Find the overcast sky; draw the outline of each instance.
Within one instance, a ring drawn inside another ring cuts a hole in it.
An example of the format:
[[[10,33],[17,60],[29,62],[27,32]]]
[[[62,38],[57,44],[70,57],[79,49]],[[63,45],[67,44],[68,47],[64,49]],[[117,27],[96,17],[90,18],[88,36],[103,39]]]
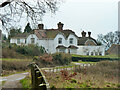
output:
[[[49,13],[44,16],[43,19],[42,23],[45,25],[45,28],[57,28],[57,23],[60,22],[64,23],[64,29],[70,29],[74,31],[78,36],[81,36],[81,33],[83,30],[87,32],[90,31],[92,32],[92,37],[97,38],[97,35],[100,34],[105,34],[111,31],[115,31],[118,30],[118,0],[62,0],[65,2],[60,5],[59,11],[57,11],[55,15]],[[21,29],[25,29],[24,28],[27,23],[24,19],[21,24],[23,28]]]
[[[74,31],[78,36],[81,36],[81,31],[83,31],[83,30],[87,32],[90,31],[92,32],[92,37],[97,38],[97,35],[100,34],[105,34],[111,31],[115,31],[118,30],[118,0],[66,0],[61,6],[59,10],[56,14],[57,15],[53,15],[47,14],[45,17],[44,15],[43,22],[41,22],[45,24],[45,28],[57,28],[57,23],[60,22],[64,23],[64,29],[70,29]]]

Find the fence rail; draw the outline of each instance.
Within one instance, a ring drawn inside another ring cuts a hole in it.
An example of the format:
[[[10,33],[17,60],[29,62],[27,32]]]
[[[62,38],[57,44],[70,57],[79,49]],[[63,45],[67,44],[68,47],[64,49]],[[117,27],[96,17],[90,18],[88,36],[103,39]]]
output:
[[[50,88],[49,84],[46,79],[43,73],[42,74],[42,70],[34,63],[31,63],[30,68],[31,66],[31,70],[32,84],[32,88],[35,90],[50,90]]]
[[[51,73],[56,73],[61,71],[61,70],[74,71],[77,69],[86,68],[90,66],[92,66],[96,64],[92,64],[88,63],[90,64],[86,64],[76,65],[71,65],[61,66],[48,68],[43,68],[40,70]]]

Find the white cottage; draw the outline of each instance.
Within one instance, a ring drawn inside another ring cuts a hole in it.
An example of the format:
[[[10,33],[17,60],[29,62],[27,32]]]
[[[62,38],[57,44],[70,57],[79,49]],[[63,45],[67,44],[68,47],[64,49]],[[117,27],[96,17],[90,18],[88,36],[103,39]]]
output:
[[[39,46],[43,46],[45,49],[47,53],[52,53],[61,52],[73,54],[84,55],[104,55],[104,46],[98,46],[96,40],[91,37],[91,32],[88,32],[88,37],[86,37],[86,32],[83,31],[81,34],[82,34],[82,37],[78,37],[72,30],[66,29],[68,30],[63,30],[63,27],[64,23],[63,25],[60,21],[58,24],[58,29],[44,29],[44,25],[43,24],[39,24],[38,27],[40,29],[34,29],[32,33],[27,33],[19,34],[14,37],[13,36],[10,40],[10,43],[14,43],[18,45],[23,45],[34,44]]]

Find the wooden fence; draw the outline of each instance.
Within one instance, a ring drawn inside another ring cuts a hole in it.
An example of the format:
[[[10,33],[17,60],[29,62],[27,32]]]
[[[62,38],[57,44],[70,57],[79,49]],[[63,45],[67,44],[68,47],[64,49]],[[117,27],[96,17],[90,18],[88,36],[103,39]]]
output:
[[[51,73],[56,73],[61,71],[62,70],[72,71],[76,71],[76,69],[87,68],[87,67],[95,65],[96,64],[83,64],[81,65],[77,65],[65,66],[61,66],[49,68],[42,68],[42,72],[43,71]]]
[[[81,66],[83,68],[88,67],[94,64],[87,64],[79,65],[65,66],[60,66],[62,67],[58,66],[60,67],[46,68],[48,69],[44,68],[40,69],[34,62],[30,64],[31,70],[32,85],[33,90],[50,90],[50,88],[49,84],[46,79],[42,71],[48,72],[51,73],[56,73],[61,71],[62,70],[74,70],[74,71],[79,68],[80,70]]]
[[[33,90],[50,90],[50,88],[49,84],[46,79],[43,73],[42,74],[42,70],[34,63],[31,63],[30,68],[31,66],[31,72],[32,82],[32,86]]]

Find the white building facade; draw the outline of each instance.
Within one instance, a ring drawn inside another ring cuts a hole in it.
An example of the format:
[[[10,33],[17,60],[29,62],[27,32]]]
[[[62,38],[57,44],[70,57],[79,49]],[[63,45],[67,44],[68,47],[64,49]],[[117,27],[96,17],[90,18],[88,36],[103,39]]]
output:
[[[47,53],[51,53],[51,54],[53,53],[60,52],[73,54],[84,55],[100,55],[104,56],[105,55],[105,51],[104,46],[98,46],[96,40],[92,38],[91,38],[90,34],[92,33],[88,32],[88,35],[90,36],[86,37],[86,32],[83,31],[82,33],[82,37],[78,37],[72,30],[63,30],[63,25],[60,21],[58,24],[58,29],[46,29],[42,28],[45,26],[43,24],[39,24],[39,29],[34,30],[34,33],[28,33],[30,34],[26,33],[20,34],[17,36],[13,37],[10,39],[10,43],[13,43],[18,45],[22,45],[35,44],[35,45],[44,47]]]

